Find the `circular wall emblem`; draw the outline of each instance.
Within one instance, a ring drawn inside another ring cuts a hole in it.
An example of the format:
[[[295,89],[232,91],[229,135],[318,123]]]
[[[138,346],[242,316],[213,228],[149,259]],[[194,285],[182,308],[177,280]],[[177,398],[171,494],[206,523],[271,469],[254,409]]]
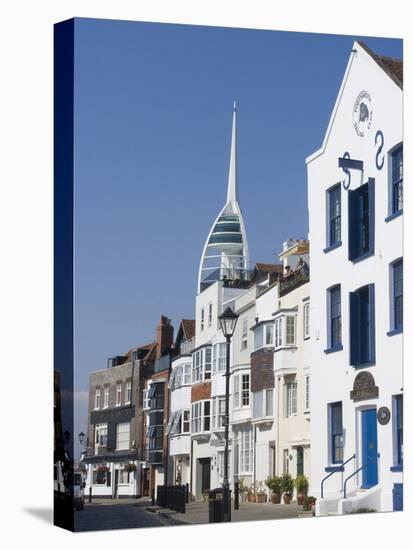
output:
[[[380,425],[385,425],[389,423],[391,414],[390,411],[388,407],[380,407],[377,412],[377,419]]]
[[[370,129],[372,122],[372,117],[373,113],[372,108],[372,102],[370,94],[366,90],[362,90],[358,95],[355,101],[353,109],[353,125],[358,136],[364,137],[365,133]]]

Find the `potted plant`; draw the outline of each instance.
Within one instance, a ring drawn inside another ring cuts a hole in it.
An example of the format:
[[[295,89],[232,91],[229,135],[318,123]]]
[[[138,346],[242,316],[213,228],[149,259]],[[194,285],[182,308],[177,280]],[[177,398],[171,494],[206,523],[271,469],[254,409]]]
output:
[[[137,471],[136,470],[136,465],[132,463],[128,463],[124,466],[124,470],[129,473]]]
[[[249,489],[247,485],[245,483],[244,478],[240,478],[239,482],[239,493],[241,496],[241,501],[244,502],[247,500],[248,496]]]
[[[303,475],[299,475],[295,480],[295,486],[297,490],[297,503],[298,505],[302,505],[304,504],[304,500],[307,494],[308,490],[308,479]]]
[[[315,508],[316,498],[312,496],[306,496],[304,499],[303,506],[303,510],[309,512],[309,511],[313,512],[313,516],[315,512]]]
[[[274,504],[279,504],[281,501],[281,496],[282,490],[281,483],[282,479],[278,476],[270,476],[266,479],[265,483],[270,490],[272,491],[271,496],[271,502]]]
[[[261,481],[256,481],[255,486],[256,502],[258,503],[262,503],[266,502],[266,500],[267,496],[265,492],[264,483]]]
[[[290,474],[284,474],[282,477],[282,481],[281,485],[283,494],[283,500],[285,504],[289,504],[291,503],[294,487],[294,482]]]
[[[108,466],[104,465],[100,465],[98,466],[97,466],[96,470],[99,474],[103,474],[109,472],[109,470]]]
[[[255,484],[251,484],[249,488],[248,489],[248,502],[256,502],[256,497]]]

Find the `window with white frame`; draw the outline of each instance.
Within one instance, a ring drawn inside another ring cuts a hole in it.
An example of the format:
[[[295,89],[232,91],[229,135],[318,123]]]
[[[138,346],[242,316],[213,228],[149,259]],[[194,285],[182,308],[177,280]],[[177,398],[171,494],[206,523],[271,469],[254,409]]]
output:
[[[206,432],[210,431],[211,427],[211,403],[208,399],[204,401],[200,401],[192,404],[191,412],[192,426],[192,433]]]
[[[200,349],[195,352],[192,357],[193,361],[192,368],[192,382],[198,382],[211,379],[212,359],[212,350],[211,345]]]
[[[273,415],[273,389],[266,389],[265,392],[265,406],[266,416],[268,417],[272,417]]]
[[[99,448],[102,447],[106,447],[107,445],[107,423],[100,423],[95,425],[95,454],[99,454]]]
[[[183,383],[184,385],[188,385],[191,384],[191,369],[192,365],[189,363],[184,365],[183,364],[183,369],[184,373],[183,378]]]
[[[218,429],[224,427],[225,423],[225,397],[215,397],[212,401],[212,429]]]
[[[131,381],[128,381],[126,384],[126,398],[125,403],[128,404],[131,402],[131,397],[132,385]]]
[[[269,323],[263,323],[257,326],[254,330],[254,351],[262,347],[268,347],[274,345],[274,326],[273,321]]]
[[[239,432],[239,474],[250,474],[253,470],[253,434],[252,427],[249,427]]]
[[[202,412],[202,402],[197,402],[192,404],[191,413],[191,418],[192,430],[191,428],[192,433],[197,433],[201,432]]]
[[[274,322],[275,328],[275,347],[277,348],[282,347],[282,324],[283,318],[279,317],[275,319],[275,324]]]
[[[241,346],[241,350],[247,349],[248,345],[248,319],[246,318],[242,320],[242,335]]]
[[[190,431],[190,410],[183,410],[182,415],[182,433],[189,433]]]
[[[310,409],[310,377],[308,374],[305,378],[305,409],[308,410]]]
[[[212,303],[209,303],[208,308],[208,326],[210,327],[212,324]]]
[[[241,381],[241,407],[245,407],[249,406],[250,390],[250,375],[248,374],[242,374]]]
[[[296,320],[295,316],[289,316],[286,316],[286,345],[295,345],[296,338],[295,325],[295,320]]]
[[[130,480],[130,475],[133,476],[133,473],[126,469],[125,468],[126,465],[122,465],[122,467],[123,468],[119,469],[119,474],[118,483],[121,484],[126,485],[124,484],[129,484]]]
[[[310,327],[309,323],[310,307],[310,302],[308,301],[304,303],[303,308],[303,331],[304,339],[306,339],[310,337]]]
[[[297,382],[289,382],[284,385],[285,391],[285,396],[284,400],[285,406],[284,410],[285,414],[285,417],[289,417],[297,414]]]
[[[253,393],[253,419],[262,418],[270,416],[273,416],[273,389],[263,389]]]
[[[149,409],[150,407],[150,400],[148,396],[149,389],[144,389],[143,392],[143,409]]]
[[[130,443],[130,422],[117,423],[116,434],[116,450],[125,450],[129,449]]]
[[[109,386],[105,386],[104,391],[104,399],[103,408],[108,408],[109,404]]]
[[[223,480],[224,476],[224,451],[218,451],[217,454],[217,470],[219,477],[220,480]],[[228,479],[230,479],[230,472],[231,456],[231,452],[229,449],[228,454]]]
[[[203,331],[205,327],[205,307],[201,308],[201,315],[200,330]]]
[[[283,347],[294,346],[296,345],[296,315],[288,314],[284,314],[277,317],[274,322],[275,326],[275,349]]]
[[[233,377],[233,407],[234,409],[246,407],[250,405],[250,374],[235,374]]]
[[[95,398],[94,409],[100,409],[101,401],[101,393],[100,388],[96,388],[95,391]]]
[[[105,485],[110,486],[111,482],[111,473],[106,465],[94,465],[92,469],[92,485]]]
[[[226,343],[219,343],[214,345],[213,350],[213,372],[221,372],[225,371],[226,367]]]
[[[117,384],[116,395],[116,406],[120,406],[121,404],[122,389],[122,385],[119,383]]]

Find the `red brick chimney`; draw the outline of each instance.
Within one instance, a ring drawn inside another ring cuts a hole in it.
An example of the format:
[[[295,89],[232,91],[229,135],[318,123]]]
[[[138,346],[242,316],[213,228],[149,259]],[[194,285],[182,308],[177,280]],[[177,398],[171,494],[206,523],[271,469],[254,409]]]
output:
[[[162,356],[163,352],[172,347],[173,341],[173,327],[170,319],[163,315],[161,315],[159,323],[156,330],[156,340],[157,344],[156,357],[158,358]]]

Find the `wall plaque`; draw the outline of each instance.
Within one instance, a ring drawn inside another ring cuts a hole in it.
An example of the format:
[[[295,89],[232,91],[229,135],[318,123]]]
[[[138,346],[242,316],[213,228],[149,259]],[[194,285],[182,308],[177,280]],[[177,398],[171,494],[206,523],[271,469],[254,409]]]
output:
[[[385,407],[380,407],[377,412],[377,419],[379,423],[379,424],[384,425],[388,424],[389,420],[390,422],[391,413],[389,408],[384,406]]]
[[[354,380],[353,389],[350,393],[350,398],[354,401],[359,401],[367,399],[377,398],[379,394],[379,388],[375,384],[374,378],[371,373],[367,371],[362,372],[358,373]]]

